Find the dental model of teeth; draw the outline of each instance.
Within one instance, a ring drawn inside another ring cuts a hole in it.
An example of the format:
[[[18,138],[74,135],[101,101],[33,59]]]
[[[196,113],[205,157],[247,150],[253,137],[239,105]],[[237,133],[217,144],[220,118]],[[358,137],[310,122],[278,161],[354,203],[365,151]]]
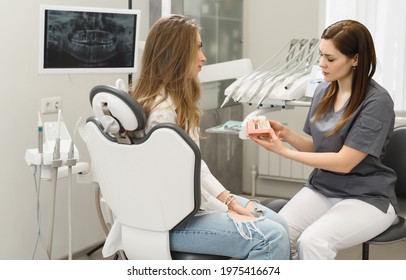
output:
[[[270,130],[272,129],[270,124],[268,120],[267,120],[265,116],[255,116],[255,117],[247,122],[247,135],[252,136],[270,136]]]

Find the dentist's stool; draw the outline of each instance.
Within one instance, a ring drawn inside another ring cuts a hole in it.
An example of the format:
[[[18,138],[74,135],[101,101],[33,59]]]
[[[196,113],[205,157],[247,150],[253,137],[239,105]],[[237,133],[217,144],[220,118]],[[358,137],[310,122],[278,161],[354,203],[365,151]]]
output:
[[[401,202],[405,203],[406,195],[406,125],[395,127],[393,133],[393,134],[386,148],[386,154],[383,159],[382,162],[396,172],[397,176],[397,180],[395,188],[396,195],[400,206],[402,206]],[[406,239],[406,224],[404,215],[398,213],[395,223],[389,227],[386,231],[368,241],[364,242],[362,245],[362,259],[365,260],[369,259],[369,244],[382,245],[397,242]],[[400,209],[404,211],[406,209]]]
[[[90,100],[95,116],[88,119],[86,125],[87,145],[91,160],[91,169],[97,179],[102,195],[114,214],[115,218],[114,224],[107,238],[104,249],[110,249],[110,253],[120,250],[124,251],[128,259],[225,259],[230,257],[203,255],[184,252],[170,252],[169,231],[177,225],[185,221],[199,210],[200,202],[200,164],[201,160],[199,148],[183,130],[172,124],[159,124],[144,136],[128,138],[128,131],[135,132],[142,132],[147,121],[142,107],[126,91],[110,86],[95,86],[90,92]]]

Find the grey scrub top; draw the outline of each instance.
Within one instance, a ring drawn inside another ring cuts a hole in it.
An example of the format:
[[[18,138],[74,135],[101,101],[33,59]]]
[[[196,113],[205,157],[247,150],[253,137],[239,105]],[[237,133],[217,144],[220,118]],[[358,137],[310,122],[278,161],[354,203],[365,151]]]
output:
[[[398,213],[399,209],[395,193],[396,174],[393,170],[383,164],[381,160],[385,153],[385,149],[393,131],[395,117],[392,100],[388,92],[372,79],[368,88],[367,94],[365,99],[347,123],[335,134],[330,136],[325,136],[336,124],[345,109],[346,105],[337,112],[332,111],[327,112],[326,116],[314,122],[311,121],[317,107],[330,83],[324,82],[318,86],[315,92],[303,130],[313,138],[315,152],[337,152],[345,145],[368,154],[355,168],[348,173],[339,173],[316,168],[310,175],[309,179],[305,186],[313,189],[328,197],[347,198],[359,199],[375,206],[386,213],[390,202]]]

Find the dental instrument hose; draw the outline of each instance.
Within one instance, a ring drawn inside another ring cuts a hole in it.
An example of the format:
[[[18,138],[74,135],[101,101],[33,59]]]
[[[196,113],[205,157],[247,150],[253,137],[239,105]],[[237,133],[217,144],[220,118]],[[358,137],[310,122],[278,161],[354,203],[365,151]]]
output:
[[[71,210],[72,202],[72,198],[71,200],[72,194],[72,166],[76,165],[76,159],[74,159],[74,143],[75,142],[71,141],[68,156],[68,160],[67,158],[66,164],[68,167],[68,219],[68,232],[69,242],[68,249],[69,247],[68,258],[70,260],[72,260],[72,208]]]
[[[36,233],[36,239],[32,255],[32,260],[34,260],[38,246],[38,244],[40,241],[43,246],[45,251],[46,251],[44,242],[43,241],[41,233],[41,218],[40,197],[41,181],[42,171],[42,164],[37,167],[36,165],[32,165],[33,170],[34,180],[36,195],[36,222],[37,226]]]
[[[52,184],[53,182],[52,191],[52,203],[50,211],[49,229],[48,236],[48,254],[50,260],[52,256],[53,235],[55,219],[55,210],[56,194],[58,175],[58,168],[62,165],[62,161],[60,158],[60,139],[59,137],[55,139],[55,143],[53,159],[52,164]]]
[[[46,251],[44,242],[43,242],[41,234],[41,218],[40,197],[41,181],[42,177],[43,157],[43,125],[39,111],[38,113],[38,123],[37,127],[38,131],[38,152],[40,156],[40,161],[39,165],[31,165],[34,177],[34,181],[36,194],[36,220],[37,225],[36,234],[36,239],[33,250],[32,259],[34,260],[38,246],[39,240],[44,247],[44,251]]]
[[[74,144],[73,140],[71,140],[69,149],[68,156],[66,163],[66,166],[68,166],[68,237],[69,241],[68,248],[69,252],[68,253],[68,259],[72,261],[72,172],[72,167],[76,165],[76,160],[74,157]],[[80,117],[76,124],[73,135],[73,139],[75,138],[76,132],[81,119]]]
[[[48,254],[50,260],[52,256],[53,237],[55,218],[55,213],[56,193],[58,177],[58,170],[62,163],[60,152],[60,136],[61,114],[61,109],[58,112],[58,128],[57,135],[55,139],[55,143],[53,155],[52,168],[52,184],[53,182],[52,191],[52,203],[50,211],[49,229],[48,234]]]

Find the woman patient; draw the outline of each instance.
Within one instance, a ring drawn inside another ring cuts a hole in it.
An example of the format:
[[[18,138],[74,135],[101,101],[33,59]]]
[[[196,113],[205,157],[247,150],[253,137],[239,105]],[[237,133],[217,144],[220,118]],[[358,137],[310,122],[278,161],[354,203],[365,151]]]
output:
[[[199,145],[199,130],[202,113],[198,105],[201,95],[201,88],[198,78],[198,74],[206,59],[202,51],[202,43],[199,31],[200,27],[196,21],[182,15],[172,15],[159,19],[151,29],[147,38],[142,59],[141,70],[132,90],[132,95],[144,108],[147,118],[146,133],[159,123],[172,123],[177,125],[190,135],[193,140]],[[285,221],[276,213],[254,201],[232,194],[212,175],[207,165],[202,160],[201,167],[201,204],[200,211],[186,222],[170,231],[170,244],[173,251],[224,255],[237,259],[290,259],[289,237]]]

